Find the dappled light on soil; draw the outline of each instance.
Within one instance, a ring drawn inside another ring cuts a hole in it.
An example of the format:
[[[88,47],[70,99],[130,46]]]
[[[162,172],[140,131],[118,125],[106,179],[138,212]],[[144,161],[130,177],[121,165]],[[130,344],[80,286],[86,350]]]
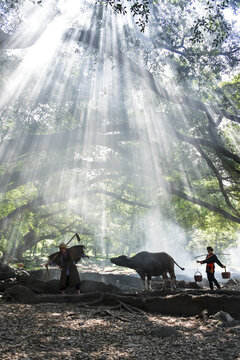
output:
[[[14,360],[19,360],[24,357],[42,359],[83,359],[88,360],[105,358],[109,359],[154,359],[169,356],[173,359],[185,359],[190,355],[203,360],[211,349],[214,359],[233,359],[239,357],[239,327],[229,328],[219,326],[211,321],[204,326],[202,320],[194,318],[173,317],[158,315],[131,314],[123,310],[119,311],[111,311],[113,316],[104,316],[99,314],[99,310],[104,311],[106,307],[96,308],[92,307],[86,308],[65,304],[13,305],[1,304],[2,311],[0,317],[1,330],[0,335],[1,340],[0,345],[1,359],[5,360],[10,358]],[[177,334],[165,337],[162,332],[157,333],[165,327],[175,329]],[[115,316],[125,318],[128,322],[119,321]]]

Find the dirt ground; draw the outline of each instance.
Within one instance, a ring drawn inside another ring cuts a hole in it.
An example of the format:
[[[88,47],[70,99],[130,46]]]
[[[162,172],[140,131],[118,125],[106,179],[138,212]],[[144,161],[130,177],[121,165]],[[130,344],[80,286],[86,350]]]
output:
[[[30,305],[0,303],[0,359],[5,360],[9,359],[14,360],[56,359],[111,360],[119,359],[123,360],[194,359],[198,360],[210,358],[214,360],[240,359],[240,326],[238,321],[230,326],[224,326],[220,321],[211,319],[205,324],[202,320],[195,317],[187,318],[147,314],[142,312],[129,312],[125,310],[114,310],[109,307],[91,306],[84,306],[73,304],[54,304],[50,303]]]

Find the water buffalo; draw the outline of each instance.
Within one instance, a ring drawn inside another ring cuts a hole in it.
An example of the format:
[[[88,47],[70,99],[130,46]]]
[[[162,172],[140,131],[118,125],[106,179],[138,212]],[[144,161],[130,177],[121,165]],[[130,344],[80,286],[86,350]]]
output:
[[[171,289],[176,288],[176,279],[174,271],[174,264],[176,264],[181,270],[185,270],[177,264],[171,256],[164,252],[152,253],[143,251],[130,258],[124,255],[115,258],[111,258],[110,261],[114,264],[121,266],[127,267],[133,269],[138,273],[142,280],[145,290],[152,290],[151,289],[151,276],[162,276],[163,280],[163,289],[165,289],[168,277],[167,278],[167,273],[169,273],[171,278]],[[147,283],[148,285],[146,289],[145,278],[147,275]]]

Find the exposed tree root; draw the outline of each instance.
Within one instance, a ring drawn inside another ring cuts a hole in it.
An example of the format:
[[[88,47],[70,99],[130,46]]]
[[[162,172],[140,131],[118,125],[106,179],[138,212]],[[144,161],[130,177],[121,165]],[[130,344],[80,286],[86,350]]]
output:
[[[114,318],[115,319],[121,320],[121,321],[125,322],[129,322],[129,320],[125,318],[118,316],[115,314],[114,314],[109,310],[101,310],[96,312],[92,315],[100,315],[102,317],[106,316],[110,316]],[[112,308],[111,308],[112,310],[114,309]],[[115,309],[116,311],[116,306]]]
[[[239,295],[229,295],[217,293],[198,295],[194,295],[187,293],[182,293],[173,295],[161,296],[156,296],[151,294],[127,295],[108,293],[92,293],[80,295],[36,295],[29,289],[23,286],[17,285],[6,290],[3,295],[3,300],[10,302],[19,302],[28,304],[35,303],[74,303],[86,306],[100,305],[112,306],[111,311],[121,308],[126,310],[131,313],[138,312],[145,315],[145,312],[167,314],[183,316],[191,316],[200,314],[204,309],[208,310],[209,315],[214,314],[221,310],[229,313],[235,318],[240,318],[240,313],[239,309],[240,299]]]
[[[125,303],[119,300],[118,299],[119,305],[119,309],[124,309],[130,312],[131,313],[137,312],[145,315],[145,312],[137,308],[130,305],[128,305]]]

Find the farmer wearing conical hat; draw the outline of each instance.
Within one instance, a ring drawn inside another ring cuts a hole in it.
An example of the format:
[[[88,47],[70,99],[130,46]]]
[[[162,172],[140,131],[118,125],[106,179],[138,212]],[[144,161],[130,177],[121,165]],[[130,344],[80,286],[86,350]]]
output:
[[[76,264],[83,256],[89,258],[84,252],[84,246],[82,245],[73,246],[68,249],[65,243],[61,243],[59,246],[59,252],[49,255],[49,261],[45,265],[47,269],[49,264],[56,265],[60,266],[61,270],[60,283],[60,289],[62,294],[65,294],[66,287],[74,287],[77,291],[78,295],[80,295],[80,279]]]

